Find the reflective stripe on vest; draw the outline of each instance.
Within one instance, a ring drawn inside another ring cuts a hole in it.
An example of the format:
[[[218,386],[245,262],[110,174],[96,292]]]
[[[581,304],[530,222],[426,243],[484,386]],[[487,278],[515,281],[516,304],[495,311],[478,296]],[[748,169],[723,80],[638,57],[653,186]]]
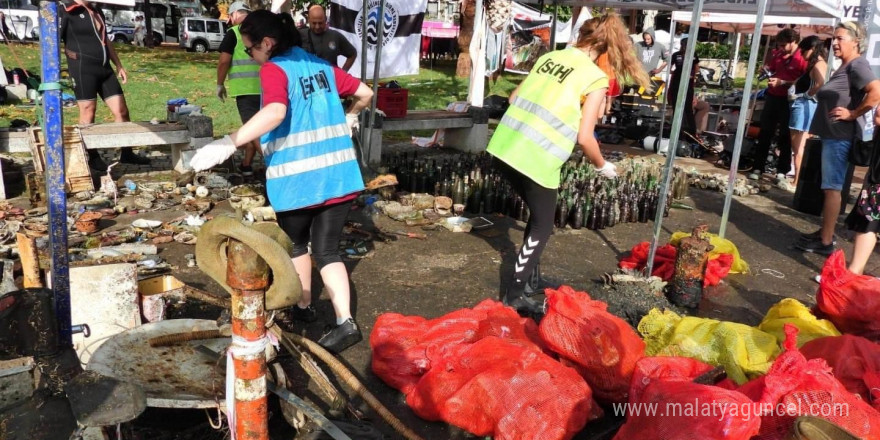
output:
[[[363,190],[363,180],[342,106],[339,99],[333,70],[330,65],[297,46],[273,58],[270,62],[282,69],[287,77],[289,105],[284,119],[279,126],[260,138],[266,165],[266,189],[270,203],[277,212],[293,210],[318,205],[330,199],[347,195]]]
[[[235,35],[236,39],[236,45],[232,55],[232,63],[227,75],[227,88],[229,96],[234,97],[248,95],[260,95],[261,89],[259,77],[259,64],[250,57],[245,51],[245,46],[241,37],[239,26],[238,25],[231,28]]]
[[[488,152],[541,186],[554,189],[559,186],[559,170],[570,155],[578,139],[578,133],[582,116],[582,98],[593,91],[607,86],[607,76],[595,65],[587,54],[575,47],[546,54],[538,59],[530,73],[522,83],[515,98],[501,120],[487,148]]]
[[[293,147],[321,142],[342,136],[346,136],[350,132],[347,123],[343,123],[307,131],[289,134],[282,138],[275,139],[265,144],[264,147],[266,154],[272,154]]]

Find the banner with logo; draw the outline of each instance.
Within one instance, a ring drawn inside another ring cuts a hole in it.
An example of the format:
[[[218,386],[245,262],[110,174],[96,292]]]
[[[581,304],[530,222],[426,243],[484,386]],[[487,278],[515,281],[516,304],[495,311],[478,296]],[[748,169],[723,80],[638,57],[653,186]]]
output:
[[[422,25],[428,0],[386,0],[383,17],[379,18],[380,0],[369,0],[366,14],[363,10],[363,0],[332,0],[329,10],[329,26],[340,32],[356,47],[359,55],[349,73],[356,77],[361,77],[361,56],[367,56],[367,71],[365,77],[369,80],[373,77],[377,48],[382,47],[379,76],[381,78],[403,75],[418,74]],[[364,55],[362,46],[362,22],[366,20],[367,49]],[[378,41],[380,25],[382,29],[382,41]]]

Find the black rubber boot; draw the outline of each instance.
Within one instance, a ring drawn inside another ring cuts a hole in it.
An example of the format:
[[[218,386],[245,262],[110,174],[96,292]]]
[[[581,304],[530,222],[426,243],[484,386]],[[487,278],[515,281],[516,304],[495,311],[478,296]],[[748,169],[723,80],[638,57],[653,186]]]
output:
[[[540,267],[540,263],[536,264],[525,285],[524,293],[528,298],[537,295],[544,294],[545,289],[549,288],[553,289],[557,289],[560,285],[542,277]]]
[[[545,312],[543,302],[538,302],[529,298],[525,294],[525,289],[526,283],[518,281],[514,281],[508,288],[502,300],[503,304],[514,308],[522,317],[530,317],[538,321],[542,318]]]

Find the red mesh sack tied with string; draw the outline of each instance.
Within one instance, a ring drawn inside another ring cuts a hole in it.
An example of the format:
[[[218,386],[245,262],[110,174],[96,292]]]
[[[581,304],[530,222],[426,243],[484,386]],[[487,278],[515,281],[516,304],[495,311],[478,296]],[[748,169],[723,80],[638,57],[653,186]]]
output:
[[[545,349],[538,333],[537,325],[533,320],[521,317],[512,309],[497,301],[486,299],[472,309],[461,309],[432,320],[417,316],[406,316],[395,313],[386,313],[379,316],[370,336],[370,344],[372,351],[372,370],[384,382],[408,395],[420,378],[431,369],[433,362],[446,356],[448,352],[463,344],[470,344],[490,335],[518,340],[539,350]]]
[[[677,250],[674,246],[668,244],[657,248],[655,254],[654,263],[652,271],[652,275],[660,278],[665,281],[671,280],[675,270],[674,266]],[[645,267],[647,263],[650,246],[650,242],[641,242],[632,248],[629,255],[623,257],[619,262],[619,267],[624,269],[641,270]]]
[[[856,274],[849,271],[846,266],[844,251],[837,250],[826,261],[822,271],[820,285],[816,297],[817,309],[842,332],[862,336],[875,341],[880,340],[880,309],[880,280],[870,276]]]
[[[546,289],[547,303],[547,312],[539,327],[540,334],[547,346],[574,367],[587,381],[597,401],[601,403],[626,403],[631,379],[636,362],[644,356],[645,345],[643,341],[627,322],[608,312],[606,303],[592,300],[586,292],[578,292],[568,286],[561,286],[558,290]]]
[[[787,323],[785,329],[786,339],[784,343],[785,351],[776,359],[766,375],[744,384],[739,390],[755,402],[755,410],[761,417],[761,430],[754,440],[786,440],[796,418],[807,415],[822,418],[840,426],[859,438],[868,439],[880,439],[880,414],[856,395],[850,392],[833,376],[827,363],[821,359],[807,360],[796,347],[797,328]]]
[[[742,408],[749,408],[752,402],[746,396],[739,392],[691,382],[667,381],[653,381],[645,388],[637,405],[628,405],[627,420],[613,440],[748,440],[759,431],[761,420]]]
[[[880,410],[880,345],[865,338],[853,335],[844,335],[819,338],[808,342],[800,348],[801,353],[808,359],[824,359],[832,369],[833,376],[840,381],[847,390],[858,395],[864,400],[870,403],[873,408]]]
[[[430,420],[441,420],[464,429],[478,436],[492,436],[495,440],[514,439],[569,439],[582,429],[590,417],[592,403],[590,387],[574,370],[563,365],[534,347],[520,341],[489,336],[471,344],[458,346],[424,375],[407,397],[407,404],[421,417]]]
[[[712,370],[712,366],[695,359],[683,357],[669,356],[658,356],[654,357],[645,357],[637,361],[630,385],[629,398],[630,403],[640,402],[642,394],[648,385],[659,381],[666,382],[691,382],[702,374]]]

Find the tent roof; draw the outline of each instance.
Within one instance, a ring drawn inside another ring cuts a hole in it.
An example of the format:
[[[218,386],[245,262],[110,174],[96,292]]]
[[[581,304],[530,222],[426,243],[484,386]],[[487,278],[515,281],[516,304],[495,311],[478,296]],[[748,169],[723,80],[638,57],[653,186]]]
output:
[[[810,35],[831,35],[836,19],[829,17],[815,17],[801,16],[795,17],[771,15],[765,15],[762,35],[774,35],[778,33],[781,25],[791,25],[800,33],[802,37]],[[725,32],[750,34],[754,33],[755,24],[757,19],[755,14],[712,13],[702,13],[700,19],[700,27]],[[684,23],[690,23],[692,15],[689,11],[674,11],[671,16],[674,21]]]
[[[555,4],[569,6],[579,6],[602,7],[626,9],[671,11],[682,10],[689,11],[693,9],[694,0],[517,0],[521,3],[534,4]],[[768,0],[766,15],[797,17],[840,17],[843,13],[843,0]],[[758,0],[704,0],[703,7],[703,12],[716,12],[750,14],[756,14]]]

